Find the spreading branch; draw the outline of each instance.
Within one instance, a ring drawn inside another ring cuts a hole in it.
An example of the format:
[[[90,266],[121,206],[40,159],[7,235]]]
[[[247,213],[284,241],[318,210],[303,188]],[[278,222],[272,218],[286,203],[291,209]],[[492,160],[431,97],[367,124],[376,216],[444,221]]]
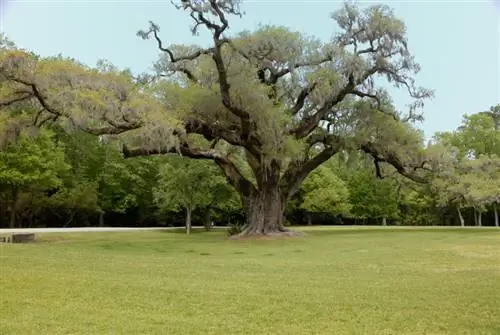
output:
[[[323,145],[323,149],[311,158],[300,159],[292,161],[282,178],[280,186],[284,194],[287,199],[291,198],[299,189],[301,184],[309,174],[322,164],[339,152],[341,148],[342,144],[341,138],[335,135],[327,135],[323,133],[319,133],[311,136],[306,141],[311,148],[320,143]]]
[[[232,145],[243,147],[249,151],[254,157],[260,158],[262,153],[260,148],[261,144],[258,138],[252,136],[244,142],[239,135],[240,131],[239,127],[235,127],[238,129],[233,130],[229,128],[217,125],[218,121],[212,124],[209,124],[197,119],[191,118],[185,122],[185,129],[187,133],[195,133],[203,136],[206,140],[211,141],[222,139]]]
[[[192,30],[195,34],[199,26],[204,25],[212,32],[213,47],[205,49],[201,49],[188,55],[180,57],[176,57],[170,49],[165,47],[158,34],[159,30],[159,26],[150,21],[150,29],[145,32],[139,30],[138,35],[146,40],[152,34],[156,41],[159,49],[167,54],[171,63],[176,63],[182,61],[192,61],[204,54],[210,55],[214,63],[217,70],[218,81],[221,98],[223,104],[227,110],[240,119],[241,125],[241,132],[240,136],[242,142],[248,142],[251,134],[251,127],[250,114],[242,108],[235,104],[231,97],[230,86],[227,74],[228,71],[222,55],[222,46],[229,41],[221,36],[229,26],[225,13],[237,15],[241,15],[240,11],[232,1],[225,1],[209,0],[210,5],[208,9],[203,3],[193,1],[183,0],[180,5],[176,5],[177,9],[182,9],[190,12],[191,18],[195,21],[195,25]],[[181,70],[190,78],[194,80],[195,75],[185,68]],[[210,20],[207,16],[208,13],[212,14],[219,22],[217,23]]]
[[[241,195],[248,196],[254,192],[255,192],[255,186],[247,179],[244,176],[238,168],[228,157],[213,149],[205,150],[190,147],[187,143],[183,142],[179,147],[173,147],[169,148],[148,150],[143,148],[133,148],[131,149],[125,146],[123,148],[123,153],[125,158],[129,158],[143,156],[162,155],[172,153],[177,153],[183,156],[195,159],[204,159],[213,160],[223,171],[229,183],[239,191]]]
[[[382,154],[376,147],[373,143],[369,142],[360,145],[359,149],[368,154],[373,158],[375,163],[376,171],[378,177],[382,177],[379,164],[383,162],[388,163],[394,167],[400,174],[418,183],[424,184],[428,182],[426,179],[414,173],[419,169],[422,169],[426,163],[424,162],[417,166],[411,167],[405,166],[401,160],[393,153],[386,153]]]

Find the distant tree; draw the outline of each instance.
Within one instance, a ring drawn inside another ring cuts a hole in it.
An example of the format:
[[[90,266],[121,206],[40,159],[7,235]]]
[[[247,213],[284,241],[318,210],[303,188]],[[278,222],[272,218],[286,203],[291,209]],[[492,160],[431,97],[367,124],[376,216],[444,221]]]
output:
[[[308,219],[309,225],[311,220],[310,213],[325,213],[334,216],[349,216],[349,212],[351,208],[349,201],[349,191],[346,185],[335,173],[329,166],[320,166],[307,177],[304,182],[300,194],[302,200],[299,207],[308,213]]]
[[[398,218],[399,210],[396,195],[396,188],[394,182],[390,179],[376,179],[371,169],[364,168],[360,168],[349,175],[348,185],[350,194],[350,202],[352,206],[351,213],[355,218],[363,220],[372,218],[380,220],[382,225],[386,225],[388,219],[393,220]]]
[[[190,235],[192,223],[192,214],[195,209],[200,208],[209,211],[213,205],[224,206],[223,202],[229,201],[232,195],[232,191],[227,185],[223,177],[215,165],[207,161],[202,161],[190,160],[186,158],[172,156],[167,159],[166,163],[161,166],[157,185],[154,190],[155,201],[162,212],[174,210],[181,208],[185,211],[185,221],[186,233]]]
[[[10,213],[9,225],[12,229],[16,226],[17,206],[22,192],[35,191],[41,192],[62,185],[61,175],[71,167],[64,161],[64,150],[61,144],[55,141],[53,132],[47,129],[35,129],[30,127],[24,114],[11,117],[6,114],[0,116],[0,132],[5,136],[9,134],[0,152],[0,189],[9,193],[7,207]]]

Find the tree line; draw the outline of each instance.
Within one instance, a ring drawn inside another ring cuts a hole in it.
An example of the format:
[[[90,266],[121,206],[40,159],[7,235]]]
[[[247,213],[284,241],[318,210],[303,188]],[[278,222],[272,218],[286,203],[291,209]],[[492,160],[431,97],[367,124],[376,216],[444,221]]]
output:
[[[0,40],[0,227],[107,225],[125,226],[152,225],[185,225],[188,233],[192,224],[243,225],[240,235],[292,234],[287,225],[308,224],[448,225],[498,225],[497,205],[500,200],[500,106],[466,116],[456,131],[437,133],[428,144],[416,124],[421,121],[424,102],[432,97],[434,91],[417,86],[413,77],[420,69],[409,51],[405,25],[387,5],[376,5],[363,9],[348,3],[331,15],[340,30],[329,42],[321,41],[284,27],[260,26],[256,31],[227,36],[229,17],[242,17],[238,0],[183,1],[177,8],[188,13],[194,21],[193,34],[202,26],[213,34],[211,47],[169,45],[161,39],[158,25],[153,22],[137,36],[155,41],[161,53],[154,74],[137,75],[101,60],[94,68],[62,56],[43,57],[19,48],[3,35]],[[397,111],[387,90],[379,82],[384,79],[397,88],[405,89],[413,101],[408,111]]]
[[[4,114],[0,124],[3,133],[0,166],[0,202],[1,227],[76,226],[181,226],[193,224],[206,226],[239,224],[243,222],[244,214],[237,194],[226,181],[222,173],[212,161],[194,160],[174,154],[158,157],[125,158],[115,142],[83,132],[68,134],[57,127],[33,128],[25,112]],[[284,214],[288,224],[302,225],[315,224],[424,225],[475,225],[498,226],[498,206],[500,199],[500,133],[498,129],[500,117],[500,104],[488,111],[464,116],[462,124],[455,131],[436,134],[431,142],[421,147],[441,157],[439,166],[434,169],[430,182],[426,184],[415,183],[393,172],[381,179],[377,177],[373,159],[359,153],[344,153],[327,161],[308,176],[296,196],[288,204]]]

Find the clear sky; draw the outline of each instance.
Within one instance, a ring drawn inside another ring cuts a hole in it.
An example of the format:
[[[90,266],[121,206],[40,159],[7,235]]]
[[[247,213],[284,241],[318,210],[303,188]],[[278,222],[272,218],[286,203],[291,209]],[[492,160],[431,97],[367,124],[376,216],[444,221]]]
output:
[[[419,84],[436,90],[436,97],[425,105],[425,120],[423,127],[428,138],[436,131],[456,129],[464,113],[473,113],[485,110],[500,102],[500,42],[499,25],[500,7],[495,7],[495,0],[443,1],[412,1],[401,0],[383,2],[394,8],[396,15],[406,22],[408,30],[409,46],[423,68],[417,78]],[[158,54],[152,41],[144,41],[135,36],[137,29],[147,28],[148,19],[160,24],[162,39],[174,43],[198,43],[205,45],[209,42],[206,33],[194,38],[187,29],[191,23],[188,15],[173,8],[169,0],[86,0],[0,0],[2,4],[1,22],[3,31],[21,47],[30,49],[44,56],[62,53],[91,65],[104,58],[121,67],[130,67],[135,73],[149,70]],[[334,24],[328,14],[342,4],[338,1],[248,0],[242,5],[247,14],[241,19],[232,17],[231,30],[253,29],[259,22],[285,26],[328,40],[334,31]],[[402,91],[394,95],[397,106],[403,108],[408,101]],[[365,6],[372,2],[360,1]]]

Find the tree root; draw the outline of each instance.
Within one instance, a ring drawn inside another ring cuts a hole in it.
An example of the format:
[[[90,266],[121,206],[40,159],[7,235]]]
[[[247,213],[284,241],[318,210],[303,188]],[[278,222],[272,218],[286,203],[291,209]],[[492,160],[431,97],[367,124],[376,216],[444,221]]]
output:
[[[249,239],[266,240],[270,240],[286,238],[302,237],[306,235],[302,232],[294,231],[286,228],[282,226],[281,228],[271,231],[264,232],[250,229],[244,229],[241,233],[231,236],[230,239],[239,240]]]

